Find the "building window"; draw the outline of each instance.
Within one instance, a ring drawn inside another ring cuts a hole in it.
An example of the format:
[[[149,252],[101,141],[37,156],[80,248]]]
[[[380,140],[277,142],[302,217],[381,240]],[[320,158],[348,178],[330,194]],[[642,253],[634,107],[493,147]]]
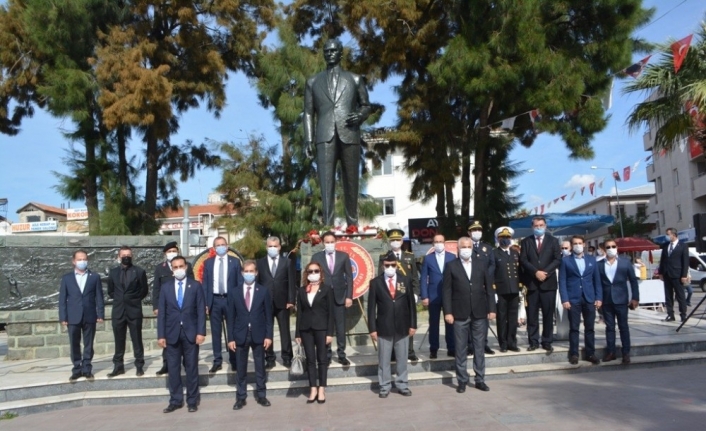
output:
[[[656,180],[656,192],[658,193],[662,193],[662,184],[661,177],[657,177]]]
[[[380,167],[373,167],[372,175],[376,176],[385,175],[392,175],[392,154],[388,154],[386,158],[381,163]]]
[[[678,171],[675,167],[675,169],[673,169],[673,186],[675,187],[679,185],[679,178]]]
[[[696,163],[697,167],[697,175],[700,177],[704,175],[706,175],[706,162],[702,161]]]
[[[381,215],[395,215],[394,198],[383,198],[381,199],[380,199],[382,206],[382,211]]]
[[[678,205],[676,206],[677,212],[678,221],[682,221],[682,216],[681,205]]]
[[[636,205],[636,213],[637,217],[646,217],[647,205],[643,203],[639,203],[637,204]]]
[[[660,222],[658,218],[655,222],[656,232],[657,230],[658,235],[662,235],[661,234]]]
[[[41,216],[36,215],[32,215],[26,217],[27,222],[40,222],[41,220]]]
[[[660,217],[662,225],[666,225],[665,216],[664,211],[660,211]]]
[[[625,213],[625,208],[623,204],[617,206],[617,210],[616,215],[619,217],[624,217]]]
[[[594,210],[596,209],[592,210],[592,214],[595,215],[596,214],[596,210]]]

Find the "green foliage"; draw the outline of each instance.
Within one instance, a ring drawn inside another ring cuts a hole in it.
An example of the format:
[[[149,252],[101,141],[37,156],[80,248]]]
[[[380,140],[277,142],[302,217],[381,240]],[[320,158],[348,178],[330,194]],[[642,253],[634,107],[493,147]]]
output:
[[[646,214],[639,214],[639,213],[634,216],[625,216],[623,213],[622,222],[622,226],[624,237],[628,238],[631,237],[647,237],[655,227],[654,223],[647,223],[647,218]],[[618,217],[618,212],[616,209],[616,222],[608,228],[609,233],[614,237],[620,237],[621,233],[621,230]]]

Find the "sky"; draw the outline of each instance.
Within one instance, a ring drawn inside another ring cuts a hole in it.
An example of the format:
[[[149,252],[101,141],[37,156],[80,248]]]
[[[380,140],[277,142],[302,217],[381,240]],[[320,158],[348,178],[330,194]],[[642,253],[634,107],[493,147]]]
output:
[[[650,154],[643,150],[642,131],[630,134],[624,123],[633,106],[644,98],[640,95],[623,95],[621,90],[625,81],[617,80],[613,92],[613,106],[608,112],[610,119],[607,128],[595,136],[592,143],[595,153],[594,160],[574,161],[569,159],[569,152],[559,138],[540,133],[532,148],[526,149],[518,145],[510,154],[510,160],[523,163],[522,168],[528,171],[516,180],[517,190],[529,211],[566,194],[566,199],[546,208],[545,212],[562,212],[583,204],[594,198],[586,191],[582,197],[578,191],[573,200],[568,200],[572,193],[594,181],[607,178],[602,189],[596,189],[596,196],[610,193],[612,183],[610,170],[591,170],[593,165],[622,171],[625,166],[632,166],[640,159],[640,164],[628,182],[618,183],[619,191],[647,184],[644,159]],[[8,199],[7,220],[18,221],[17,210],[29,202],[37,202],[55,206],[65,205],[72,208],[84,207],[84,202],[69,202],[58,194],[54,188],[58,181],[52,172],[69,173],[62,160],[70,144],[61,134],[73,128],[71,120],[53,117],[38,109],[34,117],[23,121],[21,133],[12,137],[0,135],[0,198]],[[242,74],[231,74],[227,86],[227,105],[218,119],[204,109],[191,110],[182,115],[179,132],[171,139],[174,144],[180,144],[188,140],[195,142],[218,142],[245,143],[251,134],[262,135],[270,145],[279,145],[280,141],[272,113],[259,105],[255,89]],[[680,39],[691,33],[696,33],[706,12],[706,3],[702,0],[645,0],[644,6],[657,8],[652,22],[634,34],[652,42],[664,42],[670,39]],[[201,170],[193,179],[179,185],[180,199],[190,199],[191,204],[203,203],[221,180],[219,170]],[[400,81],[392,79],[376,86],[370,93],[370,101],[385,104],[386,110],[376,127],[392,127],[396,122],[395,96],[392,90]],[[136,152],[140,148],[141,142],[137,140],[132,144]],[[645,54],[637,54],[632,58],[636,62],[643,58]]]

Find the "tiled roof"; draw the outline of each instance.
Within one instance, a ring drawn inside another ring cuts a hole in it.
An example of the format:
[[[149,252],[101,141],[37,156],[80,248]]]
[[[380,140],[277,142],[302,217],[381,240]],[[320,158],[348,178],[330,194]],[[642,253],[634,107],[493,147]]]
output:
[[[66,216],[67,212],[66,209],[56,207],[35,202],[30,202],[16,211],[18,213],[22,212],[29,206],[33,206],[45,212],[50,213]]]

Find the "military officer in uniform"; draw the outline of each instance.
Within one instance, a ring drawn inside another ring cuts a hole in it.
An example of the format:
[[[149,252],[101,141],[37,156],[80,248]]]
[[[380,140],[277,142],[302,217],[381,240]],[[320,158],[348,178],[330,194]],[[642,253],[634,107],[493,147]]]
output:
[[[173,274],[171,266],[171,260],[175,257],[179,255],[179,249],[176,241],[170,241],[162,248],[165,255],[165,261],[160,264],[155,268],[152,286],[152,296],[151,294],[154,315],[158,315],[159,298],[162,284],[173,278]],[[163,364],[161,368],[156,374],[161,375],[167,374],[168,371],[166,353],[166,347],[162,353]],[[195,279],[192,264],[186,261],[186,278]]]
[[[419,297],[420,291],[420,280],[414,254],[408,251],[401,250],[404,233],[402,229],[394,228],[386,232],[390,245],[391,250],[379,256],[378,274],[384,273],[384,258],[391,251],[397,257],[398,271],[409,278],[412,291],[415,296],[415,300]],[[409,336],[408,359],[413,362],[418,360],[414,350],[413,336]]]
[[[483,228],[479,221],[473,221],[468,228],[468,232],[473,244],[473,252],[472,259],[477,259],[484,261],[491,279],[493,279],[496,265],[494,252],[492,246],[482,240]],[[486,329],[486,338],[485,353],[491,355],[496,354],[488,345],[488,334],[489,326]],[[469,354],[472,354],[473,350],[473,342],[469,335]]]
[[[495,230],[495,236],[499,244],[498,248],[494,249],[494,254],[496,265],[493,279],[495,292],[497,296],[497,335],[500,347],[500,352],[506,352],[510,350],[514,352],[521,351],[517,346],[517,329],[520,285],[519,280],[519,253],[511,247],[514,229],[504,226]]]

